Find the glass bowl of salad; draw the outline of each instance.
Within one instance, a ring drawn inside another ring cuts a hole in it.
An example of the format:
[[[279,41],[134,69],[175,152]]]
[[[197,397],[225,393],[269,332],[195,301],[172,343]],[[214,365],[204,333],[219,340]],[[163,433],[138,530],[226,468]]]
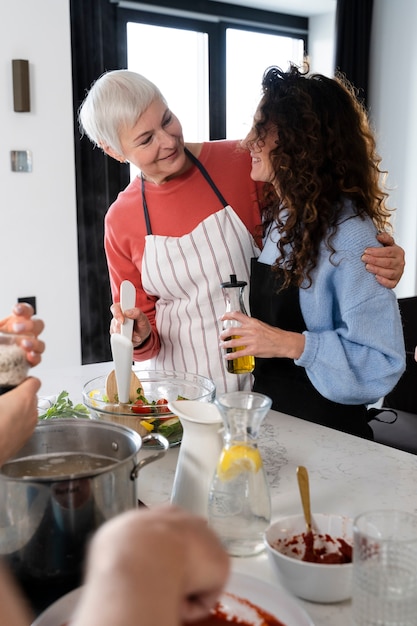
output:
[[[210,379],[197,374],[174,371],[160,370],[141,370],[134,366],[133,370],[140,382],[137,392],[137,400],[124,404],[109,401],[106,395],[106,376],[100,376],[89,381],[83,386],[83,402],[88,408],[93,418],[114,422],[131,428],[143,436],[152,432],[159,433],[167,438],[171,446],[178,445],[182,437],[182,426],[180,420],[168,408],[167,403],[176,400],[196,400],[206,402],[213,402],[215,395],[215,385]]]

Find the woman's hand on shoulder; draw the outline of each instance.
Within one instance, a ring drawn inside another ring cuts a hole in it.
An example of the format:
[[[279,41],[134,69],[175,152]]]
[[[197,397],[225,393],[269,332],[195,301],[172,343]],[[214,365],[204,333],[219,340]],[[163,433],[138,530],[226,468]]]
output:
[[[403,249],[396,244],[392,236],[384,232],[377,234],[377,239],[384,247],[370,247],[366,249],[361,259],[365,264],[366,270],[375,275],[377,281],[383,286],[391,289],[396,287],[403,274],[405,265],[405,253]]]

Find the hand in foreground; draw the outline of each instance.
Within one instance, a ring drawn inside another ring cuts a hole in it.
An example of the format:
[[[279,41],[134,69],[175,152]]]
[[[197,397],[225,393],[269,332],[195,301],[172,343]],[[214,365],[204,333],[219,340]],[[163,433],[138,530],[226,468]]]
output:
[[[36,394],[40,387],[41,382],[37,378],[29,377],[14,389],[0,396],[0,466],[18,451],[24,444],[31,435],[37,423],[38,418],[37,405],[37,398]]]
[[[146,315],[138,308],[129,309],[125,311],[123,316],[123,314],[119,303],[113,303],[110,309],[113,315],[113,319],[111,321],[110,330],[110,334],[115,333],[120,333],[121,326],[124,322],[125,317],[134,320],[132,339],[133,346],[138,346],[146,340],[151,333],[151,325]]]
[[[174,626],[203,618],[214,605],[227,580],[229,569],[229,559],[218,539],[208,527],[206,521],[174,507],[164,506],[146,510],[130,511],[110,520],[97,531],[89,550],[86,576],[79,604],[71,626],[113,626],[118,623],[127,626],[136,626],[140,622],[141,626]]]
[[[14,578],[2,563],[0,563],[0,626],[29,626],[33,620],[29,606],[26,600],[23,598]]]
[[[38,339],[38,335],[44,330],[44,323],[41,319],[33,318],[33,310],[32,306],[26,303],[18,303],[13,307],[12,314],[0,321],[0,331],[17,333],[25,335],[20,345],[26,352],[26,358],[30,365],[34,366],[40,363],[42,354],[45,348],[44,342]]]
[[[403,274],[405,265],[405,254],[403,249],[396,244],[393,238],[388,233],[382,232],[377,235],[378,240],[385,247],[371,247],[366,249],[362,257],[364,263],[367,270],[376,276],[376,280],[382,285],[388,288],[393,288],[397,285]]]

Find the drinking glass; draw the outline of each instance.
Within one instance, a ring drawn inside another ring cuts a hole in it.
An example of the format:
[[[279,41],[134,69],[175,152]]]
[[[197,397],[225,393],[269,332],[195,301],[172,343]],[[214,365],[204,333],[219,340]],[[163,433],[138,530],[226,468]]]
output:
[[[352,601],[354,623],[358,626],[415,626],[417,622],[417,516],[410,513],[396,510],[379,510],[362,513],[354,520],[353,580]]]

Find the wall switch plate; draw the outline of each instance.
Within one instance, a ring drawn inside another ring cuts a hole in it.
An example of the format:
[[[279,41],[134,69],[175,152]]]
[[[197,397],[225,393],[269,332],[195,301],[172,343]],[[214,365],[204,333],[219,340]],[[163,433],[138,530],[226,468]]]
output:
[[[27,303],[31,305],[32,306],[34,310],[34,314],[36,314],[36,298],[35,296],[32,296],[28,297],[19,297],[17,300],[18,303]]]
[[[12,62],[13,89],[14,107],[14,111],[19,112],[30,112],[30,91],[29,68],[29,60],[13,59]]]
[[[11,160],[11,170],[15,172],[32,172],[32,155],[31,151],[27,150],[13,150],[10,152]]]

